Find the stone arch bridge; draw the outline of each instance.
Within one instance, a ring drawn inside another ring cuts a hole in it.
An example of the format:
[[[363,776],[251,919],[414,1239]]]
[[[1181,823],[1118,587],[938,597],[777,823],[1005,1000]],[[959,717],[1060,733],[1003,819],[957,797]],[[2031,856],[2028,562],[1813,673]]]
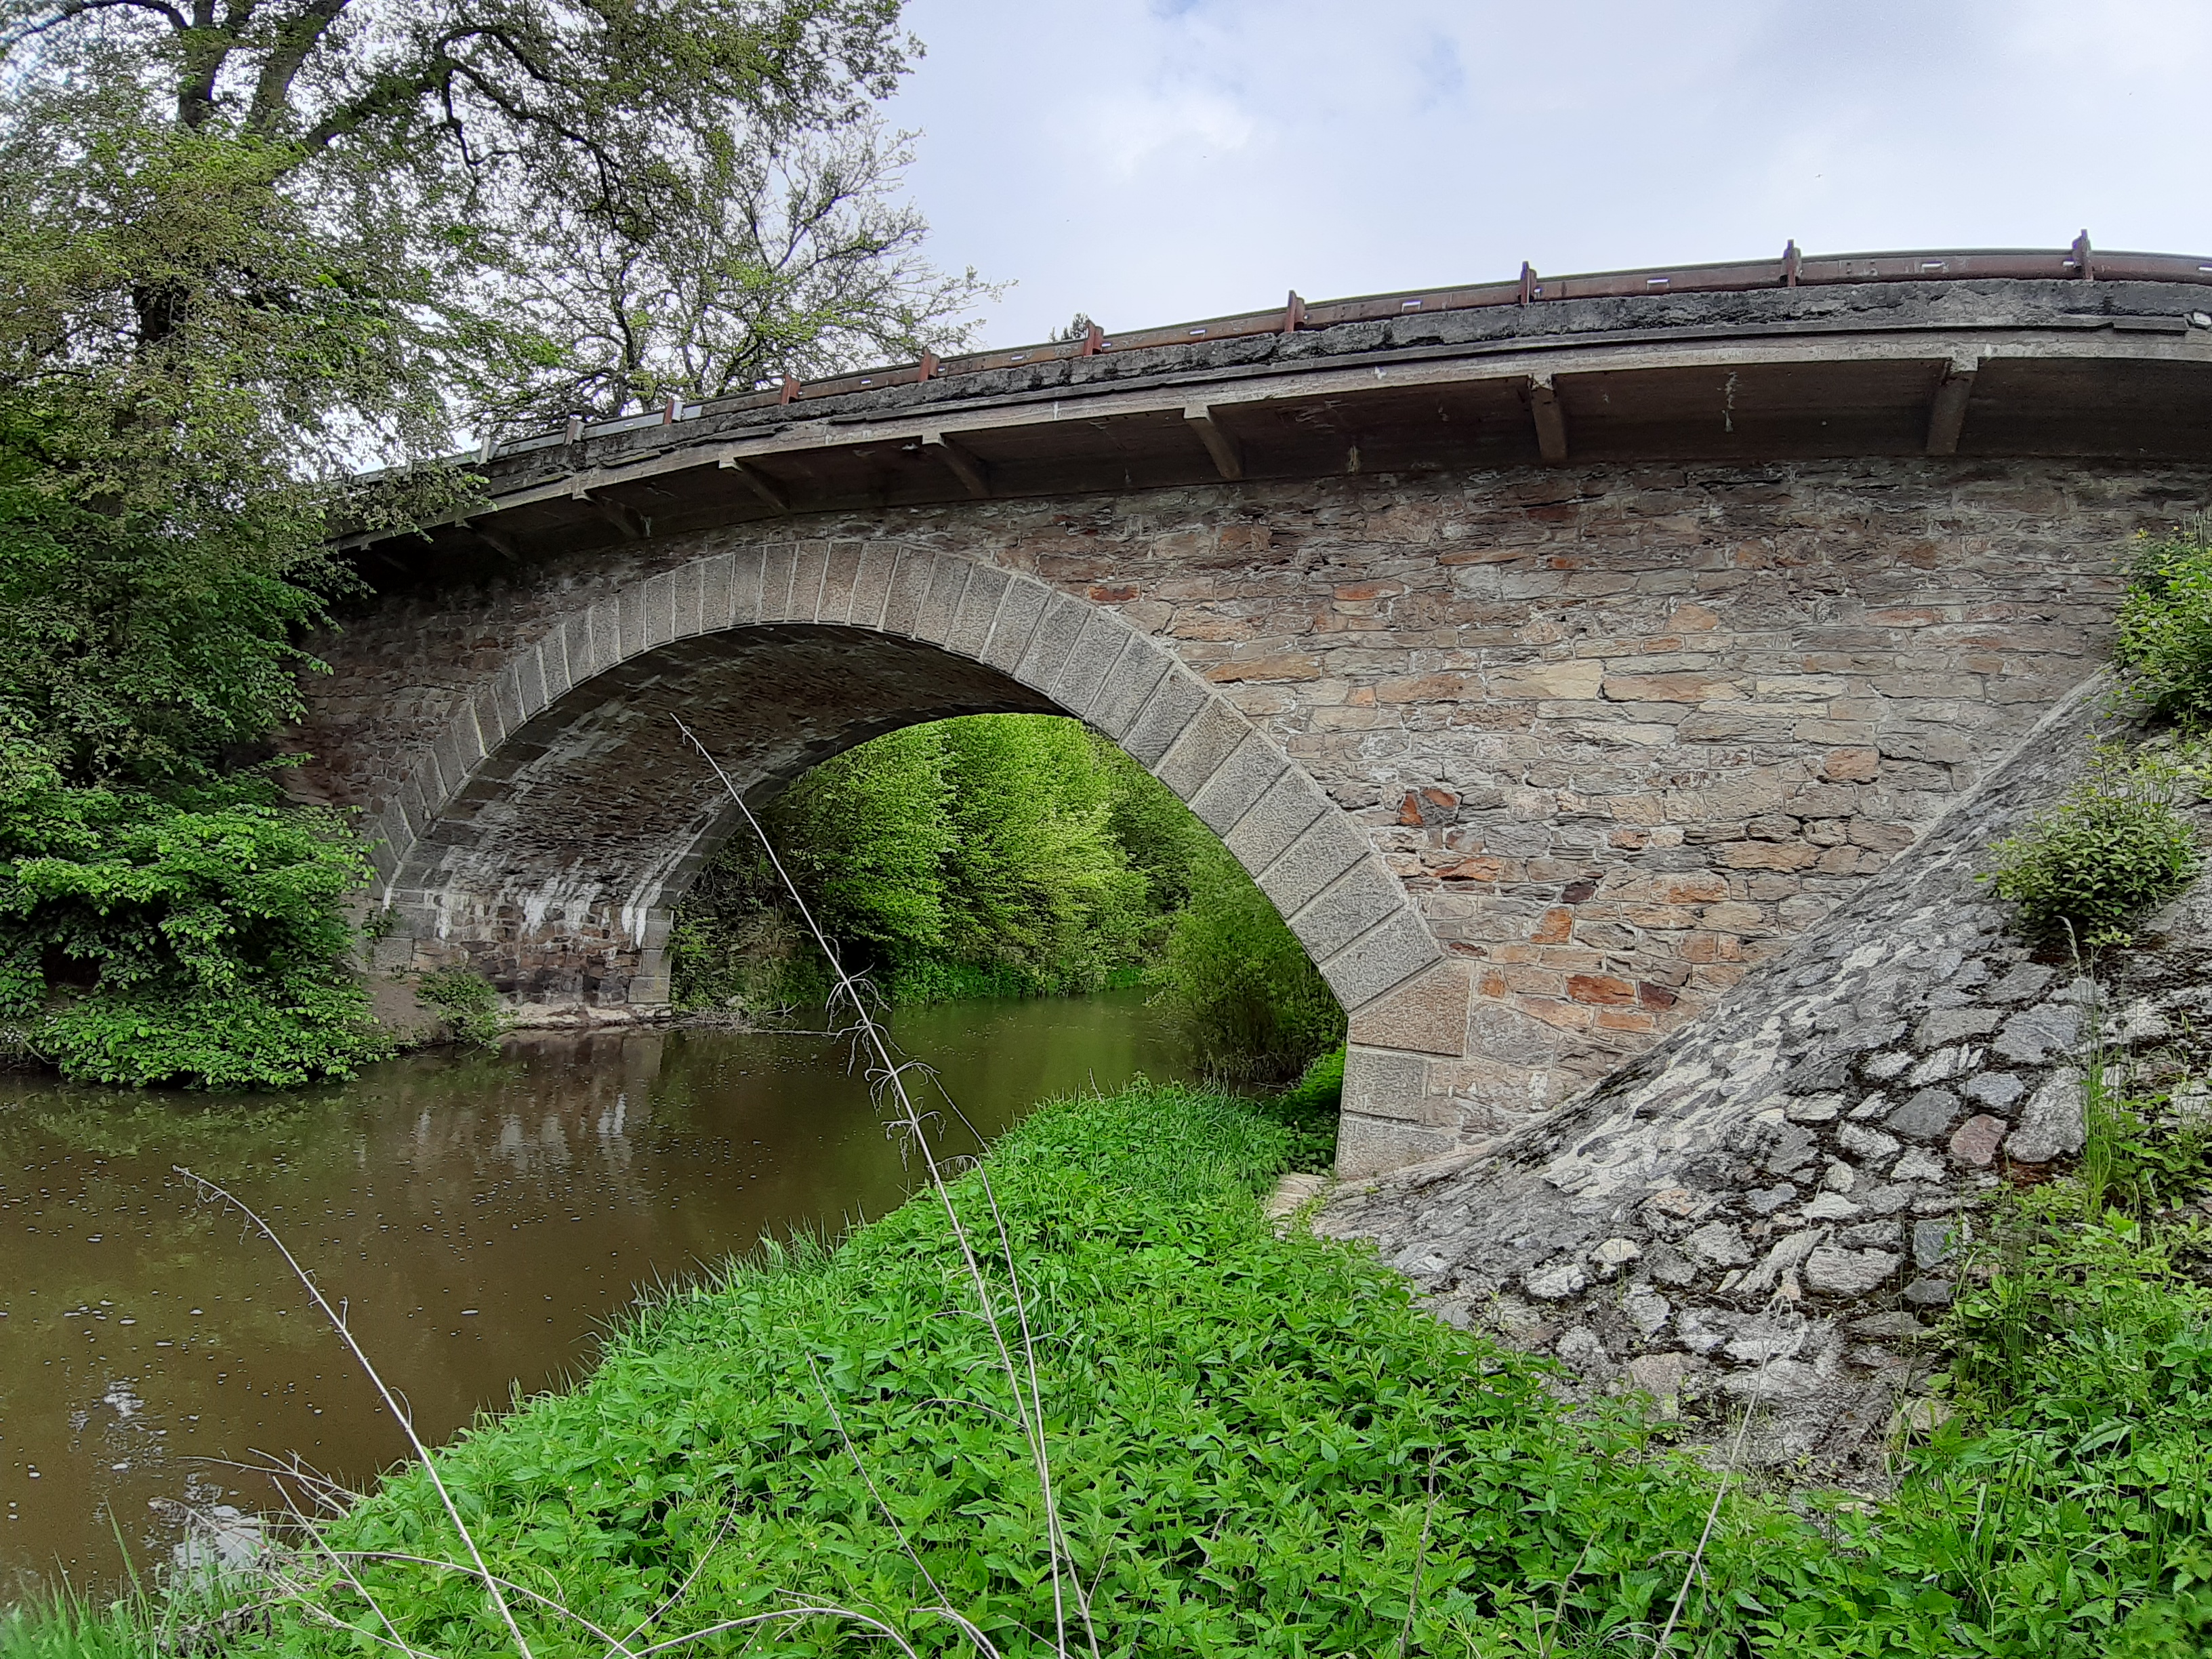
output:
[[[1352,1017],[1341,1167],[1363,1173],[1486,1139],[1569,1097],[1680,1024],[1936,823],[2100,657],[2127,544],[2212,501],[2212,261],[2091,252],[2084,239],[2066,253],[1881,255],[1554,278],[1321,304],[896,368],[507,443],[480,455],[483,507],[421,534],[348,544],[376,594],[316,647],[336,671],[308,683],[301,792],[364,810],[393,921],[390,963],[475,963],[534,1018],[628,1018],[665,1002],[669,915],[731,819],[669,717],[680,711],[759,799],[830,754],[896,726],[973,711],[1059,711],[1086,719],[1188,800],[1278,904]]]

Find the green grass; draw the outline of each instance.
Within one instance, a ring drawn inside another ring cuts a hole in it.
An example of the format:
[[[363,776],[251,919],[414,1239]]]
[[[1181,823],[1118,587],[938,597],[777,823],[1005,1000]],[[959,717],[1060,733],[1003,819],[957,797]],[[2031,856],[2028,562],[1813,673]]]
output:
[[[1270,1227],[1257,1202],[1280,1169],[1311,1155],[1310,1123],[1332,1085],[1325,1062],[1291,1097],[1256,1103],[1163,1085],[1045,1105],[1000,1143],[989,1168],[1031,1304],[1060,1508],[1107,1655],[1649,1655],[1714,1502],[1715,1476],[1664,1445],[1626,1404],[1571,1413],[1545,1389],[1546,1366],[1430,1320],[1371,1252]],[[1054,1619],[1038,1489],[940,1208],[926,1196],[830,1249],[778,1249],[643,1310],[582,1386],[478,1427],[439,1461],[497,1571],[620,1634],[689,1585],[640,1643],[809,1600],[861,1609],[894,1623],[927,1655],[959,1648],[884,1507],[947,1595],[1008,1656],[1048,1652]],[[2167,1659],[2212,1651],[2212,1528],[2202,1425],[2212,1415],[2212,1347],[2201,1234],[2168,1211],[2130,1216],[2113,1196],[2177,1190],[2176,1155],[2147,1127],[2123,1141],[2094,1217],[2078,1181],[2042,1189],[1989,1230],[1988,1274],[1954,1316],[1955,1419],[1920,1448],[1898,1499],[1882,1507],[1728,1494],[1668,1651],[1680,1655],[1989,1656]],[[480,1588],[462,1574],[384,1562],[361,1573],[407,1642],[440,1657],[508,1650]],[[419,1471],[391,1480],[333,1532],[339,1547],[458,1559],[460,1547]],[[319,1627],[297,1612],[229,1645],[304,1659],[392,1652],[357,1595],[327,1585],[319,1602],[350,1628]],[[699,1642],[717,1655],[890,1653],[830,1619]],[[131,1643],[79,1618],[74,1636],[18,1620],[3,1658],[120,1659]],[[520,1617],[540,1659],[605,1652],[573,1623],[525,1607]],[[989,1208],[973,1176],[957,1188],[963,1215],[988,1233]]]
[[[1431,1320],[1369,1254],[1268,1227],[1256,1201],[1291,1155],[1297,1132],[1247,1104],[1181,1088],[1138,1085],[1116,1097],[1048,1104],[1000,1144],[992,1176],[1030,1291],[1062,1509],[1107,1652],[1316,1655],[1396,1651],[1419,1564],[1411,1652],[1528,1652],[1632,1635],[1662,1619],[1709,1504],[1708,1478],[1650,1448],[1641,1424],[1624,1411],[1569,1423],[1542,1385],[1542,1368]],[[1037,1491],[939,1212],[915,1202],[830,1252],[787,1249],[653,1306],[614,1342],[591,1380],[471,1435],[441,1461],[498,1570],[612,1626],[633,1624],[696,1570],[671,1629],[688,1629],[805,1597],[885,1613],[927,1653],[955,1645],[945,1623],[904,1613],[932,1599],[841,1439],[830,1401],[904,1532],[955,1603],[1008,1655],[1045,1652],[1054,1620]],[[481,1593],[463,1577],[381,1565],[365,1576],[410,1642],[446,1655],[501,1645]],[[458,1546],[422,1480],[392,1481],[338,1529],[344,1546],[452,1558]],[[1767,1508],[1735,1506],[1719,1533],[1728,1561],[1789,1558],[1802,1524]],[[782,1632],[763,1650],[799,1655],[863,1650],[859,1640],[825,1620]],[[553,1619],[522,1614],[539,1654],[585,1653],[592,1644]],[[356,1642],[294,1624],[281,1640],[289,1652],[330,1652]],[[1705,1633],[1720,1599],[1700,1592],[1686,1629]],[[988,1213],[972,1181],[959,1195],[971,1220]],[[349,1594],[333,1591],[331,1606],[363,1617]]]

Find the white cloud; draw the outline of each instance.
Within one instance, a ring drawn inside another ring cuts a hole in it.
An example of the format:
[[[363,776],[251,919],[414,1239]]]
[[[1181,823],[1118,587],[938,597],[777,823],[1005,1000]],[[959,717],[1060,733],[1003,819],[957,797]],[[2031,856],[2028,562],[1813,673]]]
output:
[[[2212,8],[2132,0],[1723,0],[1666,9],[1625,0],[1530,7],[1522,0],[1199,0],[1174,7],[1121,0],[911,0],[908,21],[931,49],[893,115],[927,131],[913,180],[940,260],[1018,283],[988,320],[995,342],[1037,338],[1079,307],[1118,328],[1269,306],[1293,284],[1310,298],[1512,275],[1524,256],[1550,271],[1768,255],[1793,236],[1807,249],[2063,244],[2086,223],[2100,246],[2212,249],[2197,94],[2212,71]]]

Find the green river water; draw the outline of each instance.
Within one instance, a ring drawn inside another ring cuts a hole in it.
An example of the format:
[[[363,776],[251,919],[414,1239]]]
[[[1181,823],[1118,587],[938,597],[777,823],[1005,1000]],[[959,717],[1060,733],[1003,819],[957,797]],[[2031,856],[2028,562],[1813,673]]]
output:
[[[332,1297],[432,1443],[515,1396],[559,1385],[590,1363],[599,1332],[648,1288],[796,1229],[834,1230],[895,1206],[914,1184],[840,1042],[811,1034],[678,1030],[512,1038],[495,1054],[418,1055],[374,1067],[355,1084],[283,1097],[131,1095],[23,1075],[0,1077],[0,1603],[60,1577],[97,1592],[119,1582],[125,1553],[140,1569],[171,1561],[186,1529],[184,1505],[250,1513],[274,1503],[262,1465],[293,1460],[356,1486],[402,1455],[405,1442],[270,1245],[172,1171],[179,1164],[226,1187],[264,1214]],[[893,1029],[907,1052],[932,1061],[974,1128],[945,1122],[939,1145],[970,1152],[1041,1097],[1183,1073],[1182,1056],[1140,992],[1071,1000],[955,1004],[897,1012]]]

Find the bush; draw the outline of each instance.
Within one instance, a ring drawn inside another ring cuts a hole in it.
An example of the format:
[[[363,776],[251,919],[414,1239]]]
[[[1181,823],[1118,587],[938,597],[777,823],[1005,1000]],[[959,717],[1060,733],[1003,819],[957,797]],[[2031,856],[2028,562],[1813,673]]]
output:
[[[283,1086],[343,1075],[392,1048],[370,1018],[368,993],[337,965],[356,939],[342,907],[371,874],[362,847],[336,817],[284,805],[264,783],[212,785],[167,799],[127,788],[66,788],[52,768],[17,753],[0,758],[0,1018],[15,1022],[26,1042],[75,1079],[139,1085],[174,1082],[213,1088]]]
[[[448,967],[424,974],[415,987],[419,1001],[439,1013],[442,1040],[471,1047],[493,1047],[507,1025],[496,988],[481,975],[465,968]]]
[[[1208,839],[1190,864],[1188,906],[1178,915],[1159,970],[1161,1002],[1174,1013],[1211,1076],[1225,1080],[1278,1080],[1295,1077],[1311,1061],[1345,1040],[1345,1013],[1279,912],[1225,848]]]
[[[2147,712],[2198,729],[2212,716],[2212,545],[2202,532],[2144,544],[2136,555],[2118,615],[2115,660],[2127,677],[2127,696]]]
[[[2033,818],[2025,831],[2000,842],[1991,849],[1996,866],[1984,875],[1999,896],[2018,904],[2020,926],[2032,937],[2086,949],[2129,943],[2139,917],[2187,885],[2201,866],[2194,825],[2175,804],[2182,775],[2172,763],[2108,743],[2097,750],[2084,776],[2051,809]]]

